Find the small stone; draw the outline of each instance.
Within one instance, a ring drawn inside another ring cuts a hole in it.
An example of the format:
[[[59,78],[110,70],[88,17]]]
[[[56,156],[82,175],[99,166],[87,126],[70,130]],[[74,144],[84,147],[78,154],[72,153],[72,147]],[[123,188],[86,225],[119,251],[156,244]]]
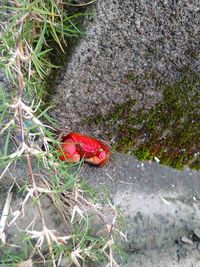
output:
[[[193,241],[186,236],[182,236],[181,239],[181,241],[190,245],[194,244],[193,243]]]
[[[160,159],[159,158],[155,156],[154,159],[158,164],[160,161]]]

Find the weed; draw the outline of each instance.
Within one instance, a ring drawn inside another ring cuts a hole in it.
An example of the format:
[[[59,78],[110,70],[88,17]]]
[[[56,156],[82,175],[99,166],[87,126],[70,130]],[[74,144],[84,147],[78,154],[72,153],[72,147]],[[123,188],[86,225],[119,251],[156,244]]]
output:
[[[50,266],[60,266],[62,261],[66,261],[68,266],[86,266],[88,262],[95,262],[102,261],[109,262],[109,266],[117,266],[114,257],[114,237],[118,213],[116,207],[112,206],[108,200],[103,204],[98,202],[97,198],[88,188],[84,191],[78,176],[82,163],[70,165],[59,161],[57,149],[61,144],[58,140],[55,122],[48,114],[48,106],[44,111],[42,101],[45,85],[44,81],[52,68],[58,68],[49,60],[52,49],[49,44],[53,39],[62,52],[66,44],[66,36],[77,36],[80,32],[77,26],[77,18],[84,15],[78,13],[68,16],[63,2],[51,0],[39,1],[19,0],[0,7],[4,12],[8,11],[10,15],[7,20],[1,23],[0,50],[0,66],[9,81],[9,87],[0,89],[0,121],[2,126],[0,134],[3,146],[0,155],[1,181],[8,173],[12,178],[12,183],[4,200],[4,205],[0,221],[0,237],[3,254],[0,260],[0,266],[36,266],[41,263]],[[44,202],[49,199],[59,215],[57,223],[63,225],[64,231],[57,228],[51,228],[47,221]],[[90,220],[91,213],[101,220],[105,234],[97,236],[91,229]],[[20,174],[20,178],[12,174],[12,167],[20,167],[26,165],[26,170]],[[12,244],[13,240],[8,234],[13,228],[17,234],[17,244]],[[13,194],[16,190],[20,202],[16,206],[12,206]],[[107,210],[112,213],[109,220],[104,214]],[[25,228],[21,223],[24,219],[28,219],[28,224]],[[85,195],[88,190],[90,198]],[[96,200],[91,200],[94,195]]]

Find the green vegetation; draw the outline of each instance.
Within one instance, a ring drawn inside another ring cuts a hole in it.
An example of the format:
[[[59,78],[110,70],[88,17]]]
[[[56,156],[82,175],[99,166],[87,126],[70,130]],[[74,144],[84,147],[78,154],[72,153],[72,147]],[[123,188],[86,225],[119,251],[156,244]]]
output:
[[[69,266],[88,266],[89,262],[93,266],[99,261],[109,263],[111,267],[115,262],[114,258],[116,229],[117,228],[118,214],[116,207],[112,206],[107,197],[99,200],[95,191],[83,183],[78,179],[82,162],[72,165],[59,161],[58,149],[60,145],[56,128],[55,122],[48,114],[49,107],[43,102],[47,87],[45,80],[49,77],[51,70],[58,68],[50,60],[55,47],[64,53],[66,47],[67,37],[77,37],[80,33],[77,24],[77,19],[88,14],[74,13],[69,15],[65,7],[71,3],[51,0],[15,0],[11,6],[5,3],[1,8],[0,13],[10,12],[6,23],[1,20],[0,53],[0,69],[6,75],[8,82],[8,87],[0,89],[0,121],[1,125],[0,134],[0,182],[6,180],[9,188],[1,188],[1,196],[5,196],[1,200],[3,210],[0,219],[0,266],[37,266],[45,262],[45,266],[58,266],[62,260]],[[46,210],[45,203],[49,200],[59,219],[55,222],[55,228],[51,229],[45,214]],[[96,216],[101,222],[103,234],[98,236],[94,231],[90,216]],[[103,214],[110,211],[112,215],[110,220]],[[23,224],[23,218],[30,220],[28,224]],[[12,203],[20,199],[20,203],[16,206]]]
[[[188,70],[179,81],[172,85],[167,85],[163,86],[163,100],[148,111],[139,110],[135,111],[134,108],[135,100],[130,100],[122,105],[117,106],[114,111],[103,117],[99,116],[90,120],[107,130],[106,131],[109,139],[115,139],[113,146],[115,150],[135,155],[140,159],[157,159],[162,163],[177,168],[183,168],[186,164],[192,168],[200,169],[200,137],[199,133],[200,125],[200,115],[199,111],[200,101],[200,75],[192,71]]]

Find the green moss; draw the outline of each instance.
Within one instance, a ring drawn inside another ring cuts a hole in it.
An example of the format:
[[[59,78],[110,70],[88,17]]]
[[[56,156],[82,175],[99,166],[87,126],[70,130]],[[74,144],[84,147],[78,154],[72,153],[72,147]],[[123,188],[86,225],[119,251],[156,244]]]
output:
[[[133,71],[129,71],[127,75],[127,79],[130,81],[134,81],[138,79],[137,78],[134,74]]]
[[[134,106],[136,102],[133,98],[121,105],[119,105],[110,113],[103,117],[89,118],[90,123],[98,125],[105,130],[109,139],[114,140],[113,147],[115,150],[135,155],[141,159],[152,159],[156,157],[164,164],[180,169],[189,164],[190,168],[200,169],[200,136],[199,132],[200,126],[200,75],[191,71],[187,71],[179,81],[172,85],[165,85],[163,88],[163,101],[159,103],[147,112],[140,110],[135,111]]]
[[[145,147],[141,147],[137,150],[136,150],[134,154],[140,159],[152,159],[151,153],[149,149],[150,148],[143,146]]]

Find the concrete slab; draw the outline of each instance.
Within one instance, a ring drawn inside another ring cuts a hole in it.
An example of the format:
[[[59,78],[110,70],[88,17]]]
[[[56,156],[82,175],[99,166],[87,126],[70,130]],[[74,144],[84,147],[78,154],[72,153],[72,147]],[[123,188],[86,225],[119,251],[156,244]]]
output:
[[[133,157],[123,154],[118,153],[113,155],[111,162],[103,168],[97,168],[85,165],[82,171],[82,176],[91,184],[96,187],[101,186],[111,192],[112,199],[113,203],[121,209],[126,218],[125,231],[127,233],[128,243],[124,244],[124,248],[129,255],[128,263],[120,265],[124,267],[139,266],[200,266],[199,241],[195,241],[191,246],[181,241],[182,237],[186,236],[193,241],[193,233],[194,229],[199,227],[200,213],[200,197],[199,193],[200,187],[200,173],[189,169],[181,171],[149,161],[140,161]]]

